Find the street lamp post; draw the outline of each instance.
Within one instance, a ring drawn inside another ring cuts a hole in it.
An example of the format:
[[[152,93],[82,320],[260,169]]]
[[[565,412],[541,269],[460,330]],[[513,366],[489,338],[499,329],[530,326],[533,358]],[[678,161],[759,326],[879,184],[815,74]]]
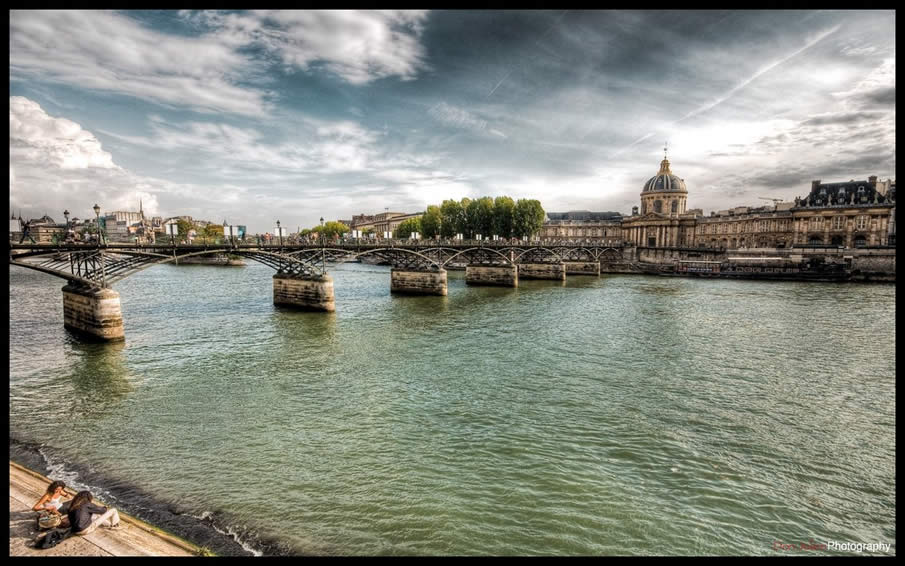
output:
[[[278,235],[279,235],[280,248],[282,248],[282,230],[280,227],[280,222],[278,219],[276,222]]]
[[[95,204],[93,208],[96,214],[96,220],[98,240],[99,247],[103,240],[103,236],[100,225],[99,220],[99,215],[100,209],[99,205]]]
[[[102,285],[105,289],[106,287],[105,260],[103,252],[99,252],[99,257],[101,266],[102,276]],[[102,235],[99,220],[99,216],[100,208],[96,203],[93,208],[96,214],[97,226],[99,239],[98,240],[98,247],[100,247],[101,239]]]
[[[63,213],[66,221],[66,231],[65,240],[69,240],[70,229],[69,216],[70,214],[67,208]]]
[[[322,272],[325,273],[325,231],[323,230],[324,222],[324,218],[320,216],[320,225],[322,228],[320,235],[322,246]]]

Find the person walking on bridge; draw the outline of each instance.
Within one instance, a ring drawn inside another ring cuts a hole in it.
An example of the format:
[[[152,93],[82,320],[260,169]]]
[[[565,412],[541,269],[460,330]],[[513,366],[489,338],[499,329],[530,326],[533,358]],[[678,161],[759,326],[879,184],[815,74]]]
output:
[[[22,230],[22,235],[20,239],[19,244],[23,243],[26,236],[33,244],[37,243],[33,237],[32,237],[30,228],[28,223],[24,223]]]

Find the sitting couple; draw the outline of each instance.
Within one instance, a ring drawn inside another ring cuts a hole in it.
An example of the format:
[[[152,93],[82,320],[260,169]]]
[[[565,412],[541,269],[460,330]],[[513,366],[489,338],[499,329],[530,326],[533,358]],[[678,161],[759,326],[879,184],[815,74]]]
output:
[[[48,487],[46,492],[33,507],[33,511],[46,512],[66,515],[60,524],[61,527],[70,527],[73,535],[86,535],[92,533],[103,521],[109,521],[111,528],[119,528],[120,519],[116,509],[103,507],[92,503],[93,497],[89,491],[78,492],[70,501],[62,501],[69,496],[65,491],[65,483],[61,481],[54,481]]]

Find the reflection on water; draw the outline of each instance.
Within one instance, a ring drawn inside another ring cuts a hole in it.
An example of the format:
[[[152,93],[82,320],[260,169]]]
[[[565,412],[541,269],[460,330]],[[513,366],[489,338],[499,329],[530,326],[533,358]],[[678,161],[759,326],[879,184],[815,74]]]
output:
[[[73,339],[69,343],[70,348],[66,357],[68,364],[68,374],[73,386],[69,416],[83,418],[95,418],[106,413],[134,389],[130,374],[124,362],[123,353],[126,346],[125,342],[105,343],[81,343]]]

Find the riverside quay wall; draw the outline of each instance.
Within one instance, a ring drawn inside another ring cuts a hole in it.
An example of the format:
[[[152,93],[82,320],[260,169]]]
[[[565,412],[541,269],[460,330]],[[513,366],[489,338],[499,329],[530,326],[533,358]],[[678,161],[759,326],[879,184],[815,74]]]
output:
[[[896,270],[896,248],[885,246],[866,248],[825,248],[821,247],[807,248],[749,248],[728,250],[703,248],[658,248],[640,247],[626,249],[627,254],[632,254],[632,261],[653,264],[674,264],[680,260],[702,261],[741,262],[747,259],[768,258],[780,258],[794,262],[805,262],[812,259],[821,259],[825,264],[842,266],[851,276],[851,281],[879,281],[894,282]],[[608,270],[606,264],[602,264],[601,272],[616,272]]]
[[[566,275],[585,275],[600,276],[601,266],[600,262],[573,262],[564,262]]]

